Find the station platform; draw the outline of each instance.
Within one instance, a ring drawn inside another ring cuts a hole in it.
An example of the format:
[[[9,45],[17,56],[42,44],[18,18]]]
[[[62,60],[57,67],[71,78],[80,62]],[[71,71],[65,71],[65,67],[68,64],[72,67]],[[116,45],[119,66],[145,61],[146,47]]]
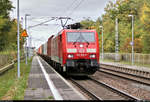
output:
[[[141,71],[148,72],[150,73],[150,68],[148,67],[144,67],[133,65],[122,64],[118,62],[108,62],[100,61],[100,64],[104,64],[116,66],[125,68],[137,70]]]
[[[86,98],[80,93],[69,83],[61,76],[49,65],[40,57],[38,56],[36,56],[33,58],[31,70],[29,76],[28,82],[28,86],[25,92],[24,100],[86,100]]]

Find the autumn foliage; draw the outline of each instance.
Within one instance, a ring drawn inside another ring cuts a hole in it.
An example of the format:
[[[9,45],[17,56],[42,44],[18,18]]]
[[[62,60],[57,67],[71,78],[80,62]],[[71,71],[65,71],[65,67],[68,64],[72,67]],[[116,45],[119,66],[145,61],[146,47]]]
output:
[[[1,51],[16,50],[17,48],[17,21],[14,19],[12,20],[9,15],[10,11],[15,7],[12,6],[12,2],[9,0],[0,0],[0,53]],[[22,41],[20,41],[21,45],[21,49],[23,44],[23,39]],[[20,33],[22,31],[21,27],[20,29]]]
[[[102,30],[99,27],[101,24],[104,28],[104,51],[107,52],[115,52],[115,19],[118,18],[119,20],[119,52],[122,53],[131,53],[131,47],[130,43],[132,40],[132,18],[127,15],[134,15],[134,51],[137,53],[150,53],[150,0],[118,0],[114,3],[115,2],[109,2],[105,8],[105,15],[104,13],[100,19],[100,17],[93,23],[93,21],[85,20],[81,22],[82,25],[87,27],[84,28],[88,28],[87,26],[91,26],[91,24],[93,24],[92,26],[94,25],[97,31],[100,35],[100,44],[101,42],[101,34],[100,34]],[[101,48],[101,43],[100,46]]]

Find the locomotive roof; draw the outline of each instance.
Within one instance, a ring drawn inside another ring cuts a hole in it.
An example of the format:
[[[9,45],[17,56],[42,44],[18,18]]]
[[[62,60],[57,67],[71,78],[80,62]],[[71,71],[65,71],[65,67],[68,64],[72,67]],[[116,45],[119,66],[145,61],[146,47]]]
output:
[[[85,32],[89,31],[92,32],[97,30],[95,30],[83,29],[65,29],[61,31],[67,31],[71,32],[78,31],[76,32],[81,31],[85,31]]]
[[[90,29],[64,29],[62,30],[53,36],[52,38],[54,38],[59,35],[63,33],[64,31],[67,32],[80,32],[78,31],[85,32],[89,32],[87,31],[92,32],[96,32],[96,30],[90,30],[92,29],[88,30]]]

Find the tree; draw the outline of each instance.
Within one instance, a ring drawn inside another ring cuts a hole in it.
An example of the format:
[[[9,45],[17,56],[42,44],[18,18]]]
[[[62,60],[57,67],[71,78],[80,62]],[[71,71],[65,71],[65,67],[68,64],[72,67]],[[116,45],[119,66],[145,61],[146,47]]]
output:
[[[12,10],[13,6],[12,7],[12,2],[9,0],[0,0],[0,12],[1,10],[0,15],[0,51],[5,51],[6,49],[9,50],[16,50],[17,48],[17,21],[15,19],[11,21],[9,15],[10,10]],[[21,46],[22,49],[22,46],[24,43],[22,39],[20,42]],[[22,28],[20,28],[20,33],[22,30]]]
[[[7,35],[10,29],[10,23],[8,19],[3,19],[5,18],[0,17],[0,51],[4,49],[5,49],[6,45],[8,40]]]
[[[9,0],[0,0],[0,16],[3,16],[3,18],[9,18],[9,12],[13,9],[11,8],[15,8],[12,6],[12,2]]]
[[[115,52],[115,19],[118,18],[119,20],[119,52],[124,53],[124,52],[129,53],[131,53],[131,47],[130,43],[132,40],[132,18],[127,16],[130,14],[134,15],[134,52],[137,53],[150,53],[150,4],[150,0],[116,0],[116,2],[114,3],[110,1],[106,6],[105,9],[105,14],[103,14],[101,20],[99,17],[96,22],[94,22],[90,23],[90,20],[87,20],[83,22],[82,23],[84,27],[84,28],[88,28],[90,25],[90,24],[94,25],[98,33],[101,33],[101,31],[99,27],[101,25],[103,25],[104,31],[104,51],[107,52]],[[100,36],[100,40],[101,42],[101,38]]]
[[[95,23],[95,22],[89,19],[87,19],[80,22],[80,24],[81,24],[83,29],[91,29],[91,28]]]
[[[105,13],[106,12],[103,16],[104,31],[105,35],[104,33],[105,42],[103,43],[107,44],[103,46],[107,46],[106,50],[108,50],[110,52],[114,52],[114,50],[111,50],[115,48],[115,19],[118,18],[119,20],[119,44],[120,52],[131,52],[131,46],[130,44],[132,35],[131,28],[132,30],[131,20],[132,19],[127,16],[130,14],[134,15],[135,19],[134,20],[134,27],[135,33],[134,31],[135,39],[135,52],[142,52],[142,50],[141,50],[143,46],[141,43],[141,37],[143,30],[141,30],[142,26],[139,21],[140,13],[139,8],[141,8],[143,3],[143,0],[117,0],[115,3],[111,2],[108,3],[105,9]],[[114,46],[107,45],[110,44]],[[112,42],[113,43],[108,43],[108,42]],[[109,48],[110,47],[112,48]]]
[[[145,0],[144,3],[144,4],[141,10],[142,11],[141,16],[141,18],[140,19],[143,24],[143,25],[145,32],[142,37],[143,39],[143,47],[144,45],[143,52],[146,53],[150,53],[150,6],[148,0]]]

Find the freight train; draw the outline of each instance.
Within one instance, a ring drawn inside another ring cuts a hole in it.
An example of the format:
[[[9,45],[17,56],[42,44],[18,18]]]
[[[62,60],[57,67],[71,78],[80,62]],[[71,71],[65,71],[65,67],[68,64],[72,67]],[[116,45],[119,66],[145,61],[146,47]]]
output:
[[[39,55],[45,59],[49,63],[58,71],[63,73],[67,73],[69,75],[91,75],[95,73],[99,68],[99,38],[97,32],[94,30],[87,30],[63,29],[63,30],[59,32],[56,36],[52,35],[45,44],[41,45],[38,49],[38,55]]]

